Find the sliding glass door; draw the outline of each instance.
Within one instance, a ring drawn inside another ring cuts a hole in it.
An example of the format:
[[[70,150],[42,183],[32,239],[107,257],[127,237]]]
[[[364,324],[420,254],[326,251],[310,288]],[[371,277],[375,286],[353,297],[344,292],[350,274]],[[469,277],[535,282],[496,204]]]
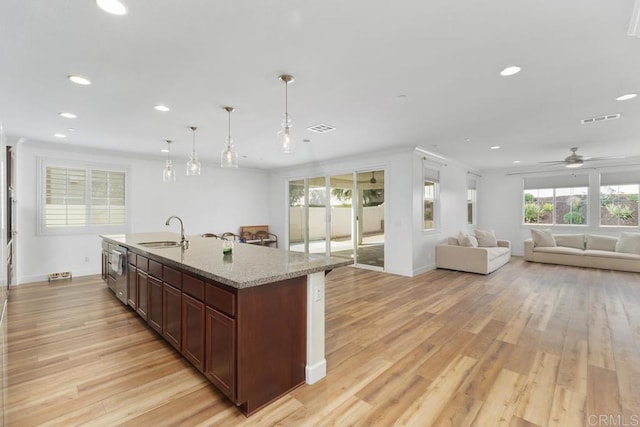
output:
[[[377,269],[384,269],[384,216],[385,212],[384,198],[385,175],[383,170],[376,170],[341,174],[325,177],[317,177],[289,181],[289,250],[307,253],[323,253],[352,258],[356,265]]]

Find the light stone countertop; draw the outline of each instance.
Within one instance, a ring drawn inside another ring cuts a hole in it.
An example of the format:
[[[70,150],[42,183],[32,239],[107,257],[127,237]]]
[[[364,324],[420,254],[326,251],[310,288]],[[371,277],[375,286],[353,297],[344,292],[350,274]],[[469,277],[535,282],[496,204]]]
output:
[[[153,232],[99,236],[107,242],[124,246],[136,252],[169,266],[240,289],[279,281],[302,276],[312,273],[329,270],[354,263],[349,258],[292,252],[285,250],[250,244],[234,242],[233,252],[232,256],[222,256],[222,240],[214,238],[205,238],[198,236],[187,236],[189,248],[174,247],[155,249],[139,245],[143,242],[172,241],[180,241],[180,233],[162,232]]]

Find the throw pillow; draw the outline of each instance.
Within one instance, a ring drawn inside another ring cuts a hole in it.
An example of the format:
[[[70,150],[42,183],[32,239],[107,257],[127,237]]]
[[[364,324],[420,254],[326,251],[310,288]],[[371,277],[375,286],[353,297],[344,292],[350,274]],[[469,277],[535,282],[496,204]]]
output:
[[[531,229],[530,231],[535,247],[553,247],[557,246],[556,242],[551,230],[547,229]]]
[[[497,239],[493,230],[483,231],[485,230],[475,230],[475,236],[478,242],[478,247],[497,247]]]
[[[593,235],[587,235],[586,250],[594,250],[615,251],[616,244],[618,240],[617,238],[609,236]]]
[[[616,252],[630,253],[635,254],[640,254],[640,233],[622,232],[616,244],[615,249]]]
[[[461,232],[459,232],[458,238],[458,242],[460,246],[471,247],[478,247],[478,243],[477,239],[473,236],[465,234]]]

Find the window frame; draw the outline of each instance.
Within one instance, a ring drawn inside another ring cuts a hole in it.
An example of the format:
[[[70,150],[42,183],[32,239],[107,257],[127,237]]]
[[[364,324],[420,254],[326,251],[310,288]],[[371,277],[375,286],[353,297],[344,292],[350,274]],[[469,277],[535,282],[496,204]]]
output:
[[[477,225],[477,180],[474,178],[467,178],[467,202],[466,200],[467,207],[467,226],[473,226]],[[469,218],[469,209],[471,209],[471,218]]]
[[[522,203],[521,217],[523,226],[563,227],[589,227],[592,220],[589,210],[590,210],[590,185],[578,185],[572,186],[560,185],[551,187],[539,188],[523,188],[521,201]],[[585,212],[587,217],[585,222],[581,224],[561,223],[556,223],[557,209],[558,204],[557,199],[559,197],[571,197],[569,196],[557,196],[557,190],[576,189],[578,188],[586,188],[586,193],[583,198],[586,202]],[[551,213],[552,223],[530,222],[526,222],[525,219],[526,208],[527,204],[526,197],[527,192],[533,192],[540,191],[543,190],[549,190],[552,192],[553,206]]]
[[[422,206],[421,210],[422,230],[425,233],[436,232],[440,230],[440,165],[436,164],[432,164],[429,162],[423,162],[422,185]],[[432,183],[434,188],[433,187],[432,227],[428,228],[425,227],[426,202],[428,201],[425,192],[426,182]]]
[[[130,218],[129,168],[117,165],[47,158],[38,158],[39,164],[37,178],[38,182],[37,189],[37,235],[69,235],[111,233],[124,233],[129,230]],[[85,170],[85,189],[84,193],[85,203],[85,215],[86,221],[84,225],[76,226],[69,225],[56,227],[46,226],[46,216],[45,212],[47,195],[46,182],[48,168],[73,169]],[[124,224],[92,224],[92,175],[94,171],[124,173],[124,211],[125,219]]]

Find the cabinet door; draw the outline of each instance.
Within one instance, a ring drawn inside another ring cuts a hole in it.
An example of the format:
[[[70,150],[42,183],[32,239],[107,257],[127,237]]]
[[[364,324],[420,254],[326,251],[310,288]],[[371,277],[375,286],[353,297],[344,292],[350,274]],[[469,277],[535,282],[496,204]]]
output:
[[[235,374],[236,366],[235,343],[236,335],[235,320],[207,306],[206,311],[206,317],[205,352],[206,356],[205,370],[204,374],[211,381],[222,391],[233,400],[235,399]]]
[[[163,294],[162,327],[163,335],[170,344],[179,351],[181,351],[181,298],[182,292],[167,283],[163,283]]]
[[[159,333],[162,333],[162,310],[163,306],[162,299],[163,293],[162,286],[162,282],[158,279],[152,276],[148,276],[148,303],[147,320],[150,326]]]
[[[203,303],[183,293],[182,296],[182,355],[186,358],[197,368],[202,372],[204,369],[204,343],[205,321],[205,307]]]
[[[137,309],[138,314],[144,319],[147,320],[148,300],[148,275],[144,272],[139,269],[137,271],[137,298],[138,302]]]
[[[132,307],[135,311],[137,308],[137,271],[136,267],[129,263],[128,268],[127,276],[128,298],[128,305]]]

